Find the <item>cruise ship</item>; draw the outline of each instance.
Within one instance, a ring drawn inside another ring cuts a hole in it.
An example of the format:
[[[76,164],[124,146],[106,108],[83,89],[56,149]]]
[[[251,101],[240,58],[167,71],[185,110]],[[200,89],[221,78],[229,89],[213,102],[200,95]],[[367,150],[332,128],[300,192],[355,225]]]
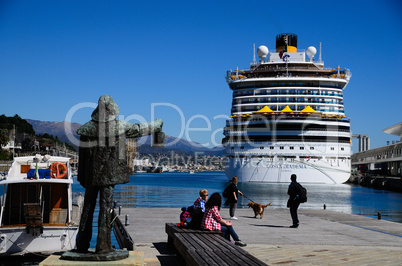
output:
[[[350,178],[351,166],[351,143],[350,120],[345,116],[343,92],[351,77],[350,69],[337,67],[333,68],[324,67],[324,63],[321,59],[321,42],[317,61],[316,59],[317,49],[311,46],[304,50],[297,49],[297,34],[285,33],[276,36],[276,47],[271,51],[263,44],[256,49],[259,60],[256,60],[254,47],[254,57],[249,69],[238,69],[227,71],[226,80],[233,93],[231,115],[227,121],[223,131],[224,137],[222,141],[227,161],[225,171],[228,178],[237,176],[240,182],[290,182],[290,174],[296,174],[300,183],[338,184],[346,182]]]

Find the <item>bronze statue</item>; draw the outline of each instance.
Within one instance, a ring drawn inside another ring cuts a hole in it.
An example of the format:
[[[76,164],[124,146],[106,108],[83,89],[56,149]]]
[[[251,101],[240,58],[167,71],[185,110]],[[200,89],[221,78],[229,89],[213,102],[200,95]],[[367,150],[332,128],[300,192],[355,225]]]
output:
[[[127,138],[136,138],[152,134],[158,134],[157,139],[164,139],[164,134],[162,131],[163,120],[157,119],[152,122],[137,124],[116,120],[119,113],[119,108],[112,98],[107,95],[102,95],[98,102],[98,106],[91,115],[92,120],[80,127],[77,132],[80,136],[78,180],[82,186],[86,189],[84,205],[81,218],[77,242],[77,251],[81,253],[87,253],[92,235],[92,221],[98,193],[100,193],[99,205],[100,204],[98,227],[98,234],[95,254],[103,254],[115,251],[111,245],[111,209],[114,187],[117,184],[123,184],[129,182],[129,170],[127,164],[125,142]]]

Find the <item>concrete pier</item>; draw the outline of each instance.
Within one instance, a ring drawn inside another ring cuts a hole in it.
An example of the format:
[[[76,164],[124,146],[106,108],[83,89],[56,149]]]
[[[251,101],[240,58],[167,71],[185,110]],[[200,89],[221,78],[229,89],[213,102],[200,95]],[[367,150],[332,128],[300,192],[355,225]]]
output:
[[[348,183],[357,184],[366,187],[377,189],[382,189],[390,191],[401,192],[402,192],[402,177],[395,177],[381,176],[359,175],[352,175],[349,180]]]
[[[241,240],[248,244],[244,249],[269,265],[275,264],[298,265],[330,265],[335,264],[382,265],[393,265],[400,264],[402,260],[402,223],[398,223],[359,216],[335,212],[328,210],[299,210],[300,227],[296,229],[288,227],[292,224],[289,209],[271,209],[267,207],[263,219],[255,219],[252,209],[236,209],[236,216],[240,219],[232,221],[234,228]],[[165,232],[165,222],[179,222],[180,209],[151,209],[123,208],[120,217],[123,222],[128,214],[130,218],[129,224],[126,228],[134,241],[134,250],[144,252],[144,265],[180,265],[174,254],[170,254],[166,249],[167,236]],[[220,210],[223,218],[228,220],[229,210],[225,208]]]

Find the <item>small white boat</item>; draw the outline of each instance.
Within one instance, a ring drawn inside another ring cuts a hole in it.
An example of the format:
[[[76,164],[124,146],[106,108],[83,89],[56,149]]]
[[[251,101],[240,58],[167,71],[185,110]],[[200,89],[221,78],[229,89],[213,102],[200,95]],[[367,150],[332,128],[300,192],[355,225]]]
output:
[[[27,253],[38,253],[49,254],[57,252],[75,249],[83,198],[80,193],[73,198],[72,185],[73,181],[69,157],[55,157],[36,155],[37,156],[15,157],[7,175],[0,182],[3,187],[0,191],[1,210],[0,215],[0,255],[19,255]]]

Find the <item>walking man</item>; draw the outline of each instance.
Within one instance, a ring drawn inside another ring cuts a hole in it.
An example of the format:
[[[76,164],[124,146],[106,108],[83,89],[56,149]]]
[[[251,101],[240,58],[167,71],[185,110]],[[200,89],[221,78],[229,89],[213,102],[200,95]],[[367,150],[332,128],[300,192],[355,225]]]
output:
[[[290,208],[290,213],[292,218],[293,224],[289,227],[292,228],[297,228],[299,225],[297,210],[300,204],[300,202],[298,190],[298,185],[299,185],[296,180],[297,178],[296,174],[292,174],[290,180],[291,178],[291,182],[288,188],[288,192],[286,193],[289,195],[289,199],[286,207]]]

